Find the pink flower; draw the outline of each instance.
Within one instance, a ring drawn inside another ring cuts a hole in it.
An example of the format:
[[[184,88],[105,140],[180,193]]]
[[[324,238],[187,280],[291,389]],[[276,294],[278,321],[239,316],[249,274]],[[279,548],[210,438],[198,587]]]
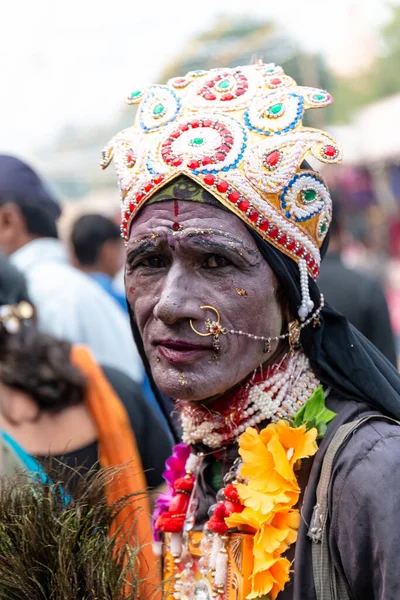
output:
[[[153,513],[153,522],[155,523],[158,517],[165,512],[168,511],[174,492],[173,486],[175,481],[180,478],[185,476],[186,472],[185,468],[186,462],[190,454],[190,446],[184,443],[178,443],[173,449],[173,453],[171,457],[166,460],[166,469],[163,476],[169,487],[169,492],[160,494],[155,503],[155,507]],[[156,541],[159,541],[159,532],[154,525],[153,536]]]
[[[186,473],[185,468],[186,462],[190,454],[190,446],[182,442],[176,445],[173,449],[173,453],[171,457],[167,459],[166,464],[166,469],[163,474],[163,476],[168,485],[171,492],[173,491],[173,485],[176,479],[183,477]]]

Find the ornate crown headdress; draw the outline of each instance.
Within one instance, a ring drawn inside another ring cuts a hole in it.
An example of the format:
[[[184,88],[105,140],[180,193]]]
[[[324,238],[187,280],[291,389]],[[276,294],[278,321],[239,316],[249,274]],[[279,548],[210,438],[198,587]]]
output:
[[[328,189],[322,177],[314,171],[301,169],[301,165],[309,152],[324,163],[335,163],[341,161],[341,150],[333,139],[325,132],[301,125],[305,109],[325,107],[333,101],[332,96],[324,90],[300,86],[278,66],[260,63],[253,66],[191,71],[187,75],[170,80],[167,85],[154,85],[132,92],[127,100],[129,104],[139,104],[134,125],[115,135],[102,152],[101,167],[106,168],[114,156],[122,200],[122,236],[128,240],[131,219],[146,200],[169,181],[183,174],[196,181],[273,245],[300,264],[300,273],[318,278],[320,264],[320,248],[328,230],[331,219],[332,204]]]

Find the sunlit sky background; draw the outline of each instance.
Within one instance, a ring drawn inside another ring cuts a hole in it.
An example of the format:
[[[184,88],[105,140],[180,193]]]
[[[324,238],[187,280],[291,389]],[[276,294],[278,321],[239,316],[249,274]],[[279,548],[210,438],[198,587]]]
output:
[[[64,3],[53,0],[22,0],[3,4],[0,25],[0,69],[2,86],[0,100],[0,151],[16,153],[25,158],[33,157],[35,149],[48,145],[67,124],[79,127],[92,127],[113,119],[122,106],[125,95],[132,88],[155,80],[163,65],[177,54],[192,35],[211,25],[218,15],[227,14],[258,16],[262,20],[273,19],[308,49],[320,51],[331,59],[344,54],[351,59],[352,33],[347,16],[350,4],[358,12],[361,27],[373,35],[377,28],[388,16],[387,4],[382,0],[261,0],[202,0],[198,2],[178,0],[166,2],[158,0],[70,0]]]

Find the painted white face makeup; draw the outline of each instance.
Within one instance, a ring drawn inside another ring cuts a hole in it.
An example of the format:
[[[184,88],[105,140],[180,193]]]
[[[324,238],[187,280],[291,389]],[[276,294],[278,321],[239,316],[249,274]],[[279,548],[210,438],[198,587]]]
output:
[[[270,337],[280,335],[282,326],[282,315],[276,296],[277,281],[271,269],[260,253],[252,236],[238,217],[208,204],[172,200],[145,206],[135,219],[127,248],[126,281],[127,298],[134,313],[156,384],[163,393],[171,397],[199,401],[222,394],[244,379],[266,360],[263,342],[251,340],[242,336],[225,335],[220,338],[222,348],[217,354],[212,350],[212,337],[198,337],[190,327],[190,318],[198,331],[205,331],[204,320],[215,316],[213,312],[201,310],[199,306],[210,305],[219,310],[223,327]]]

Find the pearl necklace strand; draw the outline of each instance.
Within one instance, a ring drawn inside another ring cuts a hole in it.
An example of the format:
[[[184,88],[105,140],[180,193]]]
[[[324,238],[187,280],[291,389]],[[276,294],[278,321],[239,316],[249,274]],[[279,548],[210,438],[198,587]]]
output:
[[[228,431],[219,431],[227,427],[227,419],[221,415],[215,414],[215,418],[211,420],[203,419],[199,425],[196,419],[190,411],[184,410],[181,416],[184,442],[190,444],[201,442],[213,449],[220,447],[239,436],[248,427],[252,427],[264,421],[269,420],[275,422],[281,419],[292,419],[294,415],[304,404],[320,384],[310,367],[309,360],[301,350],[282,360],[274,374],[266,380],[256,384],[248,383],[249,393],[243,412],[244,421],[236,427]]]

